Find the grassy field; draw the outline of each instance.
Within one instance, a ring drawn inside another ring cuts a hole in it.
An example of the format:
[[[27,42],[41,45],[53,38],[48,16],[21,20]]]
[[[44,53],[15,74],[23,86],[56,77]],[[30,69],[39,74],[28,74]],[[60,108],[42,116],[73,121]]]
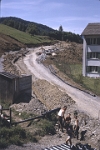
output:
[[[72,78],[74,81],[80,84],[86,89],[91,91],[95,94],[100,95],[100,78],[95,78],[97,79],[88,77],[83,77],[82,72],[82,64],[70,64],[69,66],[70,70],[70,74],[68,76]],[[68,70],[68,67],[67,68]]]
[[[44,36],[38,36],[34,35],[36,36],[31,36],[30,34],[23,32],[22,32],[18,30],[5,25],[0,24],[0,33],[2,33],[11,37],[19,41],[24,44],[39,44],[46,43],[50,43],[51,41],[48,37]]]

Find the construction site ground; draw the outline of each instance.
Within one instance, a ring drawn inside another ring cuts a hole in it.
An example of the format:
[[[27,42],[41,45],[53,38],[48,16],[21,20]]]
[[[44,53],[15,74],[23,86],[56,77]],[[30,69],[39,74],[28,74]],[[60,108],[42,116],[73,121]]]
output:
[[[87,130],[86,134],[85,135],[85,140],[81,141],[74,138],[72,139],[72,143],[75,144],[79,142],[83,143],[87,143],[91,145],[91,146],[95,148],[99,148],[100,144],[100,134],[99,136],[100,130],[100,122],[99,118],[94,118],[81,109],[82,106],[79,107],[76,103],[74,99],[69,96],[66,91],[63,90],[58,86],[49,81],[45,80],[45,75],[41,77],[38,73],[36,77],[35,71],[28,68],[29,67],[25,62],[28,57],[25,57],[33,51],[34,51],[34,48],[30,49],[22,49],[22,51],[6,53],[3,57],[4,61],[4,67],[5,71],[9,71],[18,75],[23,74],[28,74],[26,75],[32,74],[32,93],[33,97],[29,103],[25,103],[13,104],[11,107],[18,111],[20,113],[24,111],[28,112],[27,113],[31,112],[40,115],[42,112],[50,110],[59,107],[63,107],[61,106],[67,105],[67,109],[66,114],[71,113],[72,121],[72,125],[74,122],[74,112],[77,111],[78,113],[80,124],[80,134],[82,130],[83,131]],[[38,143],[30,143],[26,144],[21,147],[11,145],[9,148],[5,149],[6,150],[14,150],[12,149],[21,150],[40,150],[43,148],[52,146],[64,143],[67,137],[66,131],[63,132],[65,133],[58,133],[54,135],[47,135],[41,138]],[[62,79],[72,85],[83,90],[85,90],[79,85],[74,82],[69,78],[62,73],[52,64],[52,65],[55,70],[57,75]],[[21,125],[21,126],[27,130],[32,131],[31,127],[27,128],[27,123],[26,123]],[[67,45],[67,47],[71,45],[71,43],[63,43],[63,50]],[[51,63],[46,59],[47,60],[43,64],[47,67]],[[85,119],[87,123],[85,126],[84,119]],[[88,105],[86,109],[93,109],[91,108],[87,108],[89,107]],[[42,48],[40,47],[39,46],[38,50]],[[26,54],[23,56],[24,52]],[[17,56],[17,61],[15,61]],[[60,45],[56,45],[58,46],[57,49]],[[32,61],[30,61],[31,65]],[[17,120],[18,122],[18,118],[16,118]],[[37,62],[40,63],[42,62]]]

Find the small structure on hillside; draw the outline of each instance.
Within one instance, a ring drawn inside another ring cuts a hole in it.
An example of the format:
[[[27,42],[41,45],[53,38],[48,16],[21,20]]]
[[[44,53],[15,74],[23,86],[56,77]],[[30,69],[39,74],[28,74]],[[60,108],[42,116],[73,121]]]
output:
[[[100,23],[89,23],[82,33],[81,36],[82,34],[83,40],[83,76],[94,77],[100,77]]]
[[[8,72],[0,72],[0,101],[4,103],[7,102],[9,102],[9,104],[23,102],[29,102],[31,98],[32,88],[32,77],[31,75],[27,76],[26,75],[18,76],[15,75]]]

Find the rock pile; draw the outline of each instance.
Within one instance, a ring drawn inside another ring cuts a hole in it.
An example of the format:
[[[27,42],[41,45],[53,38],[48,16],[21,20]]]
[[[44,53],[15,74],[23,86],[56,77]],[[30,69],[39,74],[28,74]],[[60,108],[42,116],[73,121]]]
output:
[[[21,49],[20,51],[16,51],[12,52],[13,51],[8,52],[4,52],[6,53],[2,56],[4,60],[3,63],[4,70],[11,73],[16,75],[20,75],[20,73],[16,66],[17,65],[14,65],[16,61],[20,58],[24,59],[22,58],[24,57],[27,52],[28,54],[28,50],[26,49]]]
[[[32,100],[28,103],[24,103],[14,104],[10,107],[13,108],[20,113],[24,112],[22,111],[29,113],[31,113],[32,115],[32,113],[38,116],[39,116],[46,111],[47,111],[47,109],[45,105],[38,99],[36,98],[32,98]]]
[[[39,96],[38,97],[42,102],[43,103],[44,103],[49,110],[52,109],[66,105],[69,106],[75,103],[71,98],[72,97],[70,97],[65,93],[60,90],[62,89],[57,89],[59,88],[51,84],[44,80],[37,80],[37,81],[33,83],[33,87],[32,87],[35,94]]]

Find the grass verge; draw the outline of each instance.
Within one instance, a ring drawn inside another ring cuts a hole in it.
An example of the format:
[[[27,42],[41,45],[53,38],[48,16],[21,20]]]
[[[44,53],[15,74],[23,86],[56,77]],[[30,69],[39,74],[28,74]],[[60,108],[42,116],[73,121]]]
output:
[[[92,91],[94,94],[99,95],[100,95],[100,78],[93,78],[87,77],[83,77],[82,72],[82,66],[81,62],[80,64],[75,64],[60,62],[60,64],[56,63],[55,64],[58,69],[70,78],[74,80],[74,81],[82,86],[87,90]]]

